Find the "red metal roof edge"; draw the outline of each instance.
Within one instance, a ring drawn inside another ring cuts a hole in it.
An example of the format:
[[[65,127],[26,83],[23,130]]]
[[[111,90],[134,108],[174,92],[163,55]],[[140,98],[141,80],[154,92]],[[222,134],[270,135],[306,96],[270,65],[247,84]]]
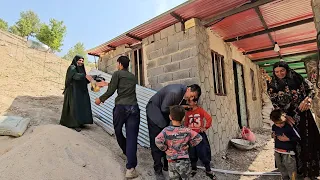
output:
[[[156,20],[167,15],[184,6],[188,5],[192,3],[197,0],[187,0],[187,1],[165,12],[143,23],[129,30],[114,38],[100,45],[85,51],[90,55],[99,55],[92,52],[95,51],[97,49],[109,44],[123,37],[127,34],[140,28],[147,24],[151,23]]]

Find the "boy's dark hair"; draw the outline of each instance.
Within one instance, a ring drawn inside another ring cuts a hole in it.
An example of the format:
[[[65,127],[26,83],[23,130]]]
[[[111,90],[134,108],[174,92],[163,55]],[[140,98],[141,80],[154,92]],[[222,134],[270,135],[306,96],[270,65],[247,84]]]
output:
[[[182,121],[185,115],[185,110],[182,106],[178,105],[173,105],[175,106],[171,106],[170,109],[170,115],[172,119],[173,120],[178,121]]]
[[[194,99],[194,101],[198,101],[199,97],[200,99],[201,93],[201,87],[197,84],[193,84],[187,87],[190,87],[191,92],[197,92],[198,97]]]
[[[282,122],[281,117],[283,113],[283,111],[279,109],[277,109],[273,110],[270,114],[270,119],[275,123],[277,123]]]
[[[130,60],[127,56],[121,56],[117,59],[117,63],[118,62],[122,65],[124,69],[128,69]]]

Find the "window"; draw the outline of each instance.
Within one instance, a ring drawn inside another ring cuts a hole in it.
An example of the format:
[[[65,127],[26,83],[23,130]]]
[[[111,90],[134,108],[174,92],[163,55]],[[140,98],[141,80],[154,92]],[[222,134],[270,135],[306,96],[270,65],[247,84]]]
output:
[[[253,101],[257,100],[257,95],[255,81],[255,75],[253,70],[251,69],[250,68],[250,73],[252,88],[252,99]]]
[[[137,76],[138,80],[138,84],[142,86],[146,85],[145,84],[144,75],[144,67],[142,51],[142,47],[140,46],[136,48],[126,53],[126,54],[129,58],[130,59],[129,70],[131,72],[136,76]]]
[[[215,94],[222,96],[225,96],[227,92],[226,93],[225,78],[224,60],[224,56],[220,55],[217,53],[212,51],[211,53],[212,61],[213,74],[214,82],[214,88]]]

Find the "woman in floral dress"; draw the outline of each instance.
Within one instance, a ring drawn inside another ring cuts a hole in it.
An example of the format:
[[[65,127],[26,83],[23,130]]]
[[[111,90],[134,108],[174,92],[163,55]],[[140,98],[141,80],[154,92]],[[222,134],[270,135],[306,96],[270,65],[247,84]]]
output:
[[[298,144],[296,154],[298,174],[302,175],[305,180],[314,179],[319,176],[320,142],[320,135],[314,119],[310,109],[312,100],[315,94],[312,83],[291,69],[286,62],[281,61],[274,64],[273,69],[273,73],[274,77],[268,87],[268,92],[274,107],[282,109],[287,115],[287,119],[297,130],[300,136],[301,140]]]

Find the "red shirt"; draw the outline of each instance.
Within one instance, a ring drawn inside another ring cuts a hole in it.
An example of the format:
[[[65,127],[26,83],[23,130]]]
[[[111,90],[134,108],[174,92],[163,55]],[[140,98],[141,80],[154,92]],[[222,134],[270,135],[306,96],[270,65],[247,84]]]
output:
[[[210,127],[212,123],[212,119],[211,117],[203,108],[199,107],[197,109],[188,111],[186,112],[185,121],[185,126],[188,127],[194,131],[198,132],[198,133],[200,132],[200,128],[204,128],[206,129],[210,128]]]

